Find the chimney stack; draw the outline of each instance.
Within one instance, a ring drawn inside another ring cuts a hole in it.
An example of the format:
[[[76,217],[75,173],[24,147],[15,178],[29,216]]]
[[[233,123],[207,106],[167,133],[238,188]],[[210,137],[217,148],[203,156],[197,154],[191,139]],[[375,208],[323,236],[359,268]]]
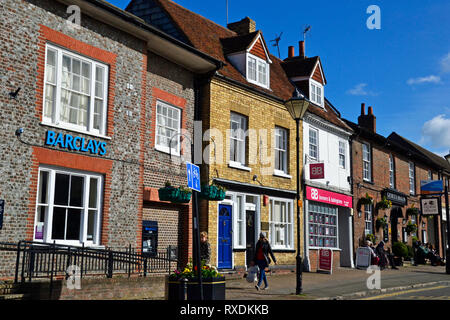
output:
[[[299,41],[299,56],[302,58],[306,58],[305,53],[305,45],[304,41]]]
[[[227,25],[228,29],[234,31],[239,35],[243,35],[251,33],[256,31],[256,22],[248,17],[245,17],[245,18],[237,22],[231,23]]]
[[[361,114],[358,118],[358,125],[374,133],[376,133],[376,118],[373,113],[373,109],[371,105],[368,108],[368,113],[366,116],[365,111],[365,103],[361,103]]]
[[[288,49],[288,57],[291,58],[295,56],[295,50],[294,46],[289,46]]]

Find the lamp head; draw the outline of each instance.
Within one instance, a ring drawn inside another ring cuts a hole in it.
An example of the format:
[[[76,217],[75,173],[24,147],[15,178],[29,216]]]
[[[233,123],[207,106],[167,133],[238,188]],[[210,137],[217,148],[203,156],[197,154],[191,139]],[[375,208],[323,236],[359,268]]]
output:
[[[285,106],[294,120],[298,120],[302,119],[304,115],[310,104],[310,101],[302,94],[301,94],[296,88],[293,93],[291,98],[284,103]]]

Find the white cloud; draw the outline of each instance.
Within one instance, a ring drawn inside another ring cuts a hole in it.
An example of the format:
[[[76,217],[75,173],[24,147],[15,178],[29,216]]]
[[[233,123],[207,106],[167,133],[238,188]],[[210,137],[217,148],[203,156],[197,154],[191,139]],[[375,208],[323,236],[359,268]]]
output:
[[[446,73],[450,72],[450,51],[448,54],[441,59],[441,62],[442,72]]]
[[[425,83],[439,83],[441,80],[439,76],[431,75],[430,76],[424,77],[414,78],[410,78],[407,82],[408,85],[420,84]]]
[[[367,83],[361,83],[359,84],[358,84],[354,87],[353,88],[348,90],[347,93],[348,94],[358,96],[365,96],[369,95],[373,96],[377,94],[375,93],[366,89],[367,85]]]
[[[425,122],[422,128],[422,137],[423,138],[420,140],[434,148],[450,148],[450,118],[446,118],[446,115],[442,114],[437,116],[432,119]]]

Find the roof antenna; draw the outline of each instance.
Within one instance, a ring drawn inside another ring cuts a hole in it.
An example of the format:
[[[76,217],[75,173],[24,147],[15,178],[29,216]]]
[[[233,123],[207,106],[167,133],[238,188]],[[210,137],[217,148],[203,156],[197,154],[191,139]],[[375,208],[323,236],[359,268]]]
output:
[[[227,27],[228,25],[228,20],[229,22],[228,15],[228,0],[226,0],[226,17]]]
[[[279,41],[281,40],[281,36],[283,33],[282,31],[274,40],[270,40],[270,42],[274,42],[276,43],[272,45],[275,47],[277,47],[278,51],[278,56],[281,60],[280,56]]]
[[[305,45],[305,49],[306,47],[306,34],[311,30],[311,26],[309,25],[308,25],[304,28],[303,35],[303,40]],[[305,50],[305,57],[306,55],[306,49]]]

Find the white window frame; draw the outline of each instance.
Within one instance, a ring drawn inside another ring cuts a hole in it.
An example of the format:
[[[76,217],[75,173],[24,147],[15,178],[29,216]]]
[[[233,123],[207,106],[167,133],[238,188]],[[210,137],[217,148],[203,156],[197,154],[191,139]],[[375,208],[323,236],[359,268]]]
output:
[[[101,136],[106,136],[107,118],[108,92],[109,80],[109,66],[105,64],[53,45],[47,43],[45,50],[44,92],[43,99],[43,109],[42,122],[43,124],[87,134]],[[76,125],[71,123],[67,123],[60,120],[61,106],[62,76],[63,55],[80,60],[91,65],[90,94],[89,96],[90,102],[88,109],[87,120],[87,127]],[[99,130],[93,128],[94,122],[95,98],[96,70],[98,66],[104,69],[103,88],[103,99],[102,118],[99,122]],[[48,53],[49,49],[56,52],[56,60],[55,85],[47,81],[47,74],[48,68],[47,63]],[[53,97],[54,101],[51,112],[52,114],[50,118],[45,115],[45,110],[47,91],[47,84],[51,85],[55,87]]]
[[[309,84],[310,92],[310,101],[319,106],[323,108],[324,106],[324,86],[320,83],[312,79],[310,79],[310,86]],[[318,89],[320,89],[320,95],[317,94]]]
[[[395,189],[395,165],[394,158],[392,154],[390,154],[389,157],[389,180],[390,188]]]
[[[339,140],[339,147],[338,145],[339,153],[338,151],[339,157],[339,167],[345,169],[346,167],[346,155],[347,145],[345,141],[341,140]]]
[[[365,235],[369,234],[373,234],[373,205],[369,204],[364,206],[364,212],[365,228],[364,233]],[[369,230],[368,225],[370,225],[370,229]]]
[[[433,175],[432,170],[428,170],[428,178],[429,180],[433,180]]]
[[[248,126],[248,118],[245,116],[234,112],[230,112],[230,157],[229,162],[230,166],[240,168],[246,168],[247,150],[246,142]],[[237,147],[235,150],[235,158],[231,159],[232,155],[231,151],[231,147],[235,140]],[[237,136],[233,134],[232,126],[232,122],[238,123]],[[244,119],[245,126],[246,127],[242,128],[242,122]]]
[[[288,130],[282,127],[275,127],[274,158],[275,158],[276,154],[281,155],[283,159],[279,159],[279,163],[281,164],[281,168],[277,166],[276,160],[274,163],[274,173],[277,175],[288,175],[288,155],[289,157],[288,150],[289,152],[288,145]],[[280,138],[282,140],[282,144],[280,147],[278,144]]]
[[[104,178],[102,174],[89,173],[72,169],[49,166],[40,166],[38,173],[38,187],[36,199],[35,216],[35,220],[33,234],[34,241],[48,243],[53,243],[67,245],[80,246],[84,243],[85,246],[100,246],[101,234],[103,191]],[[77,240],[72,240],[52,239],[52,231],[54,207],[69,207],[56,205],[54,203],[55,178],[57,173],[74,176],[79,176],[84,178],[83,195],[83,207],[76,208],[82,210],[81,215],[81,222],[80,230],[81,238]],[[90,208],[97,210],[94,226],[95,227],[92,241],[87,239],[88,220],[90,207],[89,208],[90,178],[97,179],[97,195],[96,208]],[[45,206],[47,209],[45,217],[43,239],[36,239],[36,226],[38,222],[38,211],[40,206]],[[41,184],[41,172],[48,172],[47,191],[47,204],[40,204],[39,199]]]
[[[415,163],[410,161],[408,165],[409,167],[409,185],[410,193],[411,195],[415,195],[416,190],[415,181]]]
[[[335,250],[339,250],[338,245],[339,247],[339,210],[337,207],[319,202],[311,201],[307,201],[308,218],[307,216],[308,222],[307,237],[308,244],[310,249],[316,249],[325,248]],[[322,223],[319,221],[315,222],[314,219],[311,223],[311,213],[321,215],[326,217],[328,215],[325,213],[321,213],[317,211],[312,211],[311,208],[312,205],[321,206],[329,208],[334,209],[335,214],[328,214],[329,217],[334,216],[335,218],[335,224],[327,223]],[[310,236],[321,238],[319,237],[326,238],[324,237],[331,238],[335,238],[336,246],[332,247],[319,246],[311,245],[310,242]],[[335,235],[319,235],[319,227],[327,227],[329,225],[336,229]],[[312,227],[317,226],[318,233],[311,234],[310,230],[311,224]]]
[[[372,180],[372,155],[371,148],[370,144],[366,143],[362,143],[362,149],[363,175],[363,180],[371,182]],[[365,155],[368,155],[368,159],[366,159]],[[367,169],[365,168],[365,164],[367,164]],[[367,151],[365,151],[365,146],[367,149]]]
[[[319,130],[315,128],[311,127],[309,127],[308,142],[308,154],[309,158],[314,160],[319,161]],[[312,144],[311,141],[311,132],[315,132],[316,134],[316,144]],[[316,157],[311,156],[311,146],[315,146],[316,148]]]
[[[177,107],[160,100],[157,100],[155,111],[156,116],[155,117],[155,149],[162,152],[166,153],[170,153],[175,156],[179,156],[181,148],[181,139],[180,132],[181,134],[182,108]],[[173,112],[178,112],[178,119],[170,119],[173,120],[177,120],[178,124],[177,128],[168,127],[169,129],[177,131],[177,137],[170,140],[175,134],[169,139],[169,144],[174,145],[175,140],[177,143],[175,148],[167,146],[162,144],[158,144],[158,127],[163,125],[160,125],[160,121],[158,119],[158,105],[162,108],[167,108],[167,110],[171,110]]]
[[[294,228],[293,201],[288,199],[269,197],[269,236],[268,240],[273,250],[289,250],[294,249]],[[286,210],[285,214],[284,221],[273,221],[273,210],[275,202],[284,203]],[[285,233],[284,236],[285,245],[274,244],[274,237],[276,230],[277,225],[285,225],[277,228],[284,228]]]
[[[249,53],[247,53],[246,58],[246,77],[248,82],[252,83],[265,88],[268,89],[270,88],[270,64],[266,61],[256,56]],[[250,70],[249,65],[250,59],[251,59],[255,60],[256,64],[255,62],[256,79],[252,79],[250,76]],[[261,79],[259,69],[260,71],[260,66],[265,66],[265,73],[263,77]]]
[[[245,210],[246,196],[243,194],[236,194],[233,209],[233,216],[235,219],[235,226],[234,230],[236,230],[235,234],[235,238],[233,243],[235,248],[245,248],[246,240],[246,232],[245,217],[246,213]],[[241,242],[240,243],[239,238],[241,238]],[[237,199],[240,198],[240,201]]]

